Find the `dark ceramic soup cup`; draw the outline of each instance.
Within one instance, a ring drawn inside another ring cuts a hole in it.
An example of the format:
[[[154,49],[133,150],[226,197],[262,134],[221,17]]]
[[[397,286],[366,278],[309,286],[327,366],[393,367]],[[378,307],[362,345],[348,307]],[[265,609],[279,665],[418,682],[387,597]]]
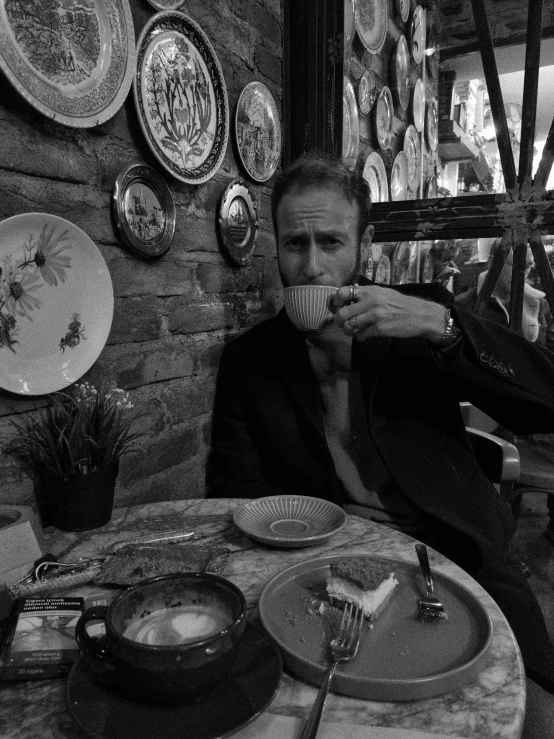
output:
[[[82,651],[91,656],[115,666],[119,683],[127,690],[132,699],[169,703],[177,703],[197,700],[205,695],[228,674],[234,662],[246,623],[246,605],[244,595],[233,583],[219,576],[202,573],[188,573],[156,577],[144,581],[118,595],[110,605],[90,608],[80,618],[76,627],[76,639]],[[217,623],[217,631],[206,636],[193,637],[183,643],[171,644],[142,643],[124,634],[136,633],[152,614],[167,613],[178,618],[182,609],[191,609]],[[105,623],[106,637],[100,639],[91,637],[85,626],[92,621]]]

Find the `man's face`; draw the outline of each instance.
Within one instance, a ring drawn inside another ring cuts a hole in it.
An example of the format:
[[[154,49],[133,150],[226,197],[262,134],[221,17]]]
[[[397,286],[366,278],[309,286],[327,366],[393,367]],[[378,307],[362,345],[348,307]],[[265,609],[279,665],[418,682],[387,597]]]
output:
[[[284,287],[310,284],[342,287],[357,279],[362,252],[368,251],[374,227],[369,226],[363,236],[361,246],[358,234],[359,207],[356,202],[350,202],[338,187],[330,186],[290,191],[282,197],[277,212],[277,250],[280,275]]]

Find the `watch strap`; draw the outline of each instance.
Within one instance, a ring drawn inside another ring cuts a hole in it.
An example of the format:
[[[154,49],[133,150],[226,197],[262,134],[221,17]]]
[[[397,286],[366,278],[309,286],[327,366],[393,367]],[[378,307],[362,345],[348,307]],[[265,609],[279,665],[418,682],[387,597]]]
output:
[[[451,314],[451,309],[447,307],[445,317],[445,330],[437,345],[438,349],[445,349],[456,341],[462,333],[460,328],[456,323],[454,318]]]

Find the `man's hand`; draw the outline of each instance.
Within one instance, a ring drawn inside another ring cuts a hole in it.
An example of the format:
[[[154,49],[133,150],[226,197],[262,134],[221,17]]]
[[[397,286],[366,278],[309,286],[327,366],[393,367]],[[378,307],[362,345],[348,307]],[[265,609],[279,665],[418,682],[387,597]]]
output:
[[[356,301],[351,303],[351,288],[347,286],[340,288],[333,297],[334,305],[337,310],[334,321],[342,327],[347,335],[355,336],[359,341],[370,337],[383,336],[397,338],[406,338],[421,337],[438,344],[444,333],[445,329],[446,310],[443,305],[404,294],[397,291],[373,285],[359,286]]]

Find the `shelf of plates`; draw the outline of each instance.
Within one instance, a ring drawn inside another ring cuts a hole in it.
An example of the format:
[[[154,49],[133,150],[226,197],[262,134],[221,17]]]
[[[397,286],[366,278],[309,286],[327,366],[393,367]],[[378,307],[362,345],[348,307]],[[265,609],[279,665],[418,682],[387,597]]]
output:
[[[436,41],[435,10],[409,0],[344,0],[343,118],[342,156],[350,166],[361,168],[370,188],[372,203],[408,201],[436,196],[439,161],[437,148],[438,130],[438,52]],[[431,251],[432,241],[387,240],[376,244],[367,267],[367,276],[385,282],[430,281],[434,277]]]

